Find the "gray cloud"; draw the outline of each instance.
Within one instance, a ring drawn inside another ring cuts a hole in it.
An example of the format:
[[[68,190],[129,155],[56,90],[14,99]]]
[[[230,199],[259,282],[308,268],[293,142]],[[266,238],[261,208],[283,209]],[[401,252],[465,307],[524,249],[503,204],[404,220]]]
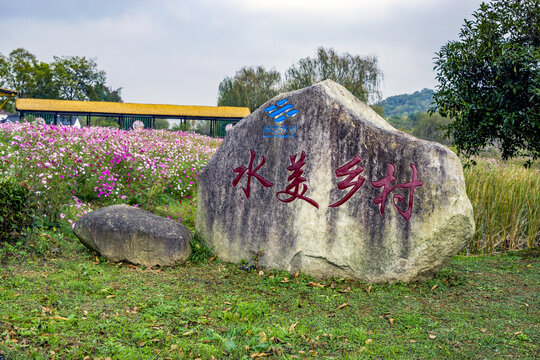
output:
[[[444,43],[457,37],[464,18],[470,18],[473,11],[479,6],[480,0],[413,0],[405,2],[396,0],[364,1],[259,1],[251,0],[211,1],[129,1],[125,0],[63,1],[48,2],[34,0],[16,3],[10,2],[2,5],[1,21],[5,28],[17,29],[1,40],[0,53],[5,55],[15,48],[24,47],[43,61],[51,61],[53,55],[76,55],[96,58],[99,66],[107,72],[109,83],[114,87],[122,87],[125,101],[133,102],[216,105],[218,83],[226,76],[231,76],[244,65],[261,65],[283,71],[300,58],[314,55],[317,46],[332,47],[339,52],[363,55],[376,55],[385,76],[383,95],[387,96],[435,86],[432,58]]]

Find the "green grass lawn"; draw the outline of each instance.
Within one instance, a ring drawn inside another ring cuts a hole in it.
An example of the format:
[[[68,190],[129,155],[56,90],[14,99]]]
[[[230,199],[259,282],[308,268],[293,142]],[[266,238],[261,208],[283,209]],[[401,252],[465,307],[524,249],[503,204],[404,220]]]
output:
[[[30,244],[44,252],[40,255],[20,249],[11,249],[11,256],[4,251],[0,266],[0,352],[8,359],[44,358],[65,359],[154,359],[199,358],[204,359],[303,358],[356,359],[362,358],[487,359],[503,358],[532,359],[540,357],[539,309],[540,305],[540,263],[537,250],[496,256],[457,257],[431,281],[411,284],[373,285],[338,279],[319,281],[301,274],[297,276],[279,271],[240,270],[238,266],[216,260],[164,269],[146,269],[126,264],[109,263],[67,236],[50,232],[41,238],[49,245]]]

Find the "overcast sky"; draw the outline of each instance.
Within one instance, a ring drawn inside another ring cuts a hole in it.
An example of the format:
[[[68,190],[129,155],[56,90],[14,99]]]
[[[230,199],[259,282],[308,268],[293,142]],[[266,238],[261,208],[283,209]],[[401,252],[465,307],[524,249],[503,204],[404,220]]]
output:
[[[465,18],[471,19],[471,14],[480,6],[481,0],[230,0],[150,0],[26,0],[22,1],[0,0],[0,22],[4,31],[0,45],[0,53],[7,56],[13,49],[23,47],[43,61],[50,62],[53,56],[83,56],[95,58],[99,68],[106,71],[108,84],[115,88],[121,87],[124,102],[158,103],[188,105],[216,105],[218,84],[227,76],[232,76],[243,66],[262,66],[284,72],[290,65],[307,56],[314,57],[318,46],[331,47],[339,53],[348,52],[354,55],[376,55],[384,75],[382,89],[383,97],[436,87],[433,56],[447,41],[456,39]]]

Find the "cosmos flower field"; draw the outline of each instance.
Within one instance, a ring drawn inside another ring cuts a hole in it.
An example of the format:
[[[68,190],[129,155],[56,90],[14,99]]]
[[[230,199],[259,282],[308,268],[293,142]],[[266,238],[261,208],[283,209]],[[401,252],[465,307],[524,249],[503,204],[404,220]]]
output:
[[[71,224],[93,208],[122,203],[153,210],[160,207],[162,215],[182,221],[182,217],[170,208],[178,209],[178,204],[189,203],[196,191],[196,183],[199,172],[218,148],[222,140],[192,133],[161,130],[149,130],[129,131],[100,127],[77,128],[66,126],[38,125],[27,123],[0,124],[0,174],[4,177],[16,178],[29,187],[36,195],[45,216],[51,219],[63,219]]]

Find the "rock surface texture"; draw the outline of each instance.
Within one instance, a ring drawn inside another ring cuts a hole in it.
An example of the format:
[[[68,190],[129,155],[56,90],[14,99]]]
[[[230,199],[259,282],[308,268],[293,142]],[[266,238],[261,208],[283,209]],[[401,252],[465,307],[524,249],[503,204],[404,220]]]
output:
[[[113,205],[96,210],[84,216],[75,224],[74,232],[84,245],[98,252],[107,259],[114,261],[124,261],[149,267],[156,266],[169,266],[184,263],[189,257],[191,253],[191,232],[184,226],[174,221],[153,214],[144,210],[125,205]]]
[[[221,260],[232,262],[253,259],[258,254],[258,264],[291,272],[299,271],[321,278],[337,276],[372,282],[416,281],[431,277],[465,246],[475,232],[472,208],[466,194],[462,167],[456,155],[440,144],[421,140],[395,129],[369,107],[358,100],[343,87],[328,80],[307,88],[279,95],[245,118],[230,130],[219,149],[199,176],[198,195],[197,228]]]

